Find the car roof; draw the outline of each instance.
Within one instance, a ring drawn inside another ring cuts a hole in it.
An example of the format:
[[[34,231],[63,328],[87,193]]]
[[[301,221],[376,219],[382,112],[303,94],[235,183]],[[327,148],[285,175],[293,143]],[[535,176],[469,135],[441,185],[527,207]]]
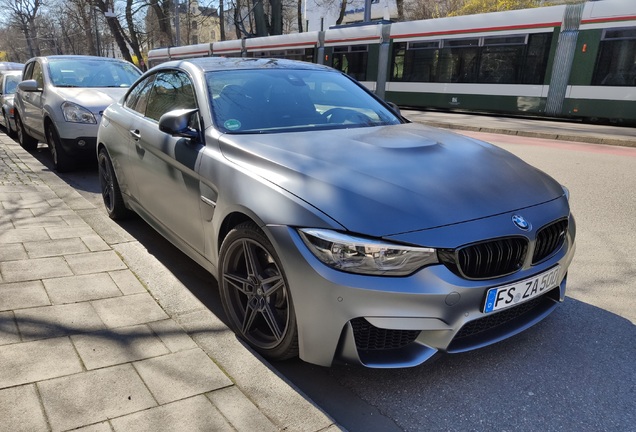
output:
[[[9,62],[0,62],[0,71],[21,70],[22,70],[24,66],[25,65],[21,63]]]
[[[203,71],[203,72],[224,70],[249,69],[282,69],[325,70],[334,70],[329,67],[306,62],[292,60],[271,58],[248,58],[226,57],[202,57],[200,58],[194,58],[186,60],[177,60],[164,63],[156,67],[181,67],[189,64]]]
[[[49,56],[43,56],[35,57],[29,60],[30,61],[36,58],[38,59],[42,59],[46,61],[53,60],[78,60],[82,59],[91,60],[114,61],[119,62],[125,62],[125,60],[115,58],[84,55],[51,55]]]

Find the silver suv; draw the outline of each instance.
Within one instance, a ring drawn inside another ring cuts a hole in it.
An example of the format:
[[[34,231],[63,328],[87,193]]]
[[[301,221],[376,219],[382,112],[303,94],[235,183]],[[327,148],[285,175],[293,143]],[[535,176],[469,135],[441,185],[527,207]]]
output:
[[[94,157],[97,131],[104,109],[125,94],[128,88],[142,74],[135,66],[126,61],[109,58],[70,55],[31,58],[24,67],[23,80],[18,86],[14,102],[16,127],[20,144],[25,149],[31,151],[36,149],[39,141],[46,142],[51,150],[55,169],[61,172],[71,170],[79,161]]]

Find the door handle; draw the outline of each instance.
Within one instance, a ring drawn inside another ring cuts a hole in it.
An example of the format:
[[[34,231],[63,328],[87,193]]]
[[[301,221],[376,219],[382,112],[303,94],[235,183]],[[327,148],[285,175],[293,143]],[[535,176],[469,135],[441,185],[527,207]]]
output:
[[[131,136],[136,140],[140,140],[141,137],[140,132],[140,131],[136,129],[137,130],[131,130],[129,131]]]

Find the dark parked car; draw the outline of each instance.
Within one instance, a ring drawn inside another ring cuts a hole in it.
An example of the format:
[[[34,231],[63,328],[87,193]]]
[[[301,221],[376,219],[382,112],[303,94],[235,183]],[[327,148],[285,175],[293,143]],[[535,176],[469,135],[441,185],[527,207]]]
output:
[[[294,61],[270,59],[203,58],[162,64],[140,77],[123,99],[107,108],[102,119],[97,144],[99,173],[106,209],[112,218],[122,218],[132,209],[174,244],[217,277],[224,310],[233,330],[258,352],[274,360],[298,355],[309,362],[327,366],[337,360],[375,367],[417,366],[439,352],[457,353],[485,346],[523,331],[552,312],[565,295],[567,272],[575,250],[575,222],[570,212],[568,191],[549,176],[493,145],[407,121],[354,80],[331,68]]]
[[[24,69],[23,80],[19,85],[14,101],[16,109],[16,125],[19,143],[27,150],[34,150],[40,141],[46,142],[51,150],[55,169],[61,172],[73,169],[79,162],[89,157],[94,161],[96,134],[103,110],[113,102],[123,96],[132,83],[142,74],[132,63],[117,59],[98,57],[70,55],[60,56],[34,57],[27,62]]]

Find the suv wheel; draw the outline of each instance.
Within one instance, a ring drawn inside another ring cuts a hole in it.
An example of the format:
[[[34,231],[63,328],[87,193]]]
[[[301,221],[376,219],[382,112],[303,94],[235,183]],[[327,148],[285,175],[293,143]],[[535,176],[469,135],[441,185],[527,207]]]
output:
[[[46,131],[47,142],[53,158],[54,167],[57,172],[66,172],[74,168],[74,162],[65,151],[61,145],[59,136],[54,125],[53,124],[49,124]]]
[[[21,147],[28,151],[36,151],[38,144],[38,140],[29,135],[26,131],[19,115],[16,113],[15,117],[18,140]]]

